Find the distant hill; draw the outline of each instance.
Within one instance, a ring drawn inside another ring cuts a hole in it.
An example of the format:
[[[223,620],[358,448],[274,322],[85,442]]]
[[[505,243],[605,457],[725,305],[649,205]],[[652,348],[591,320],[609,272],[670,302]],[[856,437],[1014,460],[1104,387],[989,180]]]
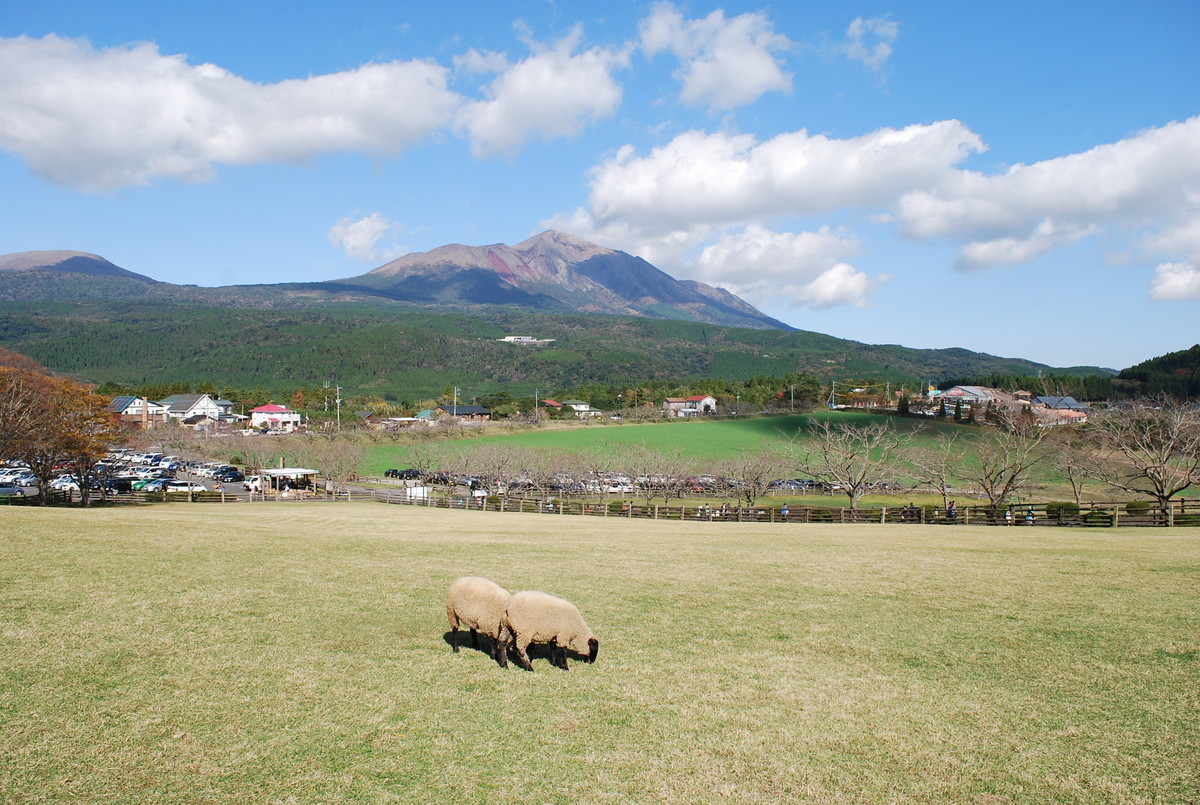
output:
[[[733,326],[792,330],[790,326],[766,315],[729,292],[694,281],[679,281],[642,259],[552,229],[513,246],[495,244],[488,246],[447,245],[429,252],[409,254],[362,275],[336,282],[340,289],[372,289],[395,299],[420,303],[516,305],[538,309],[697,321]]]
[[[88,275],[131,279],[140,282],[158,284],[152,278],[118,267],[104,258],[97,255],[84,252],[56,250],[54,251],[29,251],[4,255],[0,255],[0,272],[23,272],[46,271],[59,273]]]
[[[514,246],[448,246],[398,259],[362,276],[331,282],[203,288],[155,281],[84,252],[28,252],[0,257],[0,346],[19,351],[55,370],[98,383],[110,381],[126,386],[173,383],[287,390],[333,380],[360,393],[407,401],[437,395],[451,382],[479,393],[501,390],[568,389],[591,383],[632,383],[642,380],[717,378],[740,380],[806,371],[823,379],[872,378],[914,384],[970,375],[1112,374],[1095,366],[1061,370],[1024,359],[999,357],[957,348],[934,350],[867,344],[794,329],[765,315],[728,292],[696,282],[677,281],[641,259],[556,232],[546,232]],[[543,348],[499,343],[505,335],[526,335],[554,341]]]
[[[1188,349],[1153,358],[1119,372],[1113,384],[1126,393],[1149,396],[1162,393],[1179,398],[1200,399],[1200,344]]]

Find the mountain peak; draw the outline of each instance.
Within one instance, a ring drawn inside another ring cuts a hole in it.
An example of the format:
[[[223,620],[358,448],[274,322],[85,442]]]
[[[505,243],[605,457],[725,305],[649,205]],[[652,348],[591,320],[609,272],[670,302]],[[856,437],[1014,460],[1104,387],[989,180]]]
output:
[[[445,245],[427,252],[405,255],[358,277],[338,281],[341,286],[369,289],[392,298],[430,304],[499,304],[603,314],[678,319],[741,327],[793,329],[784,323],[769,317],[739,298],[695,281],[680,282],[642,259],[558,230],[546,230],[514,246],[501,243],[484,246]]]
[[[119,267],[102,257],[91,253],[66,250],[24,251],[0,256],[0,271],[48,271],[127,278],[148,282],[157,282],[151,278]]]

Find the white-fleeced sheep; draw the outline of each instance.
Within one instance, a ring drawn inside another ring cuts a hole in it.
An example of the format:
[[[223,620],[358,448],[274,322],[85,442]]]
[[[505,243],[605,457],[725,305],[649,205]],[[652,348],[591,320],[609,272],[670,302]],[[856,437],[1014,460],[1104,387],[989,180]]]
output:
[[[455,653],[459,651],[458,630],[461,625],[470,629],[473,648],[479,649],[478,631],[491,639],[489,656],[503,667],[507,668],[507,646],[512,637],[504,623],[506,608],[512,596],[508,591],[489,579],[472,576],[463,576],[451,583],[447,593],[446,610],[452,633],[452,646]]]
[[[575,605],[563,599],[538,591],[524,591],[514,594],[509,600],[504,621],[505,630],[512,635],[517,653],[517,663],[526,670],[533,670],[526,650],[531,643],[542,642],[551,644],[551,664],[564,670],[568,669],[566,648],[586,656],[586,662],[594,662],[598,652],[598,641]]]

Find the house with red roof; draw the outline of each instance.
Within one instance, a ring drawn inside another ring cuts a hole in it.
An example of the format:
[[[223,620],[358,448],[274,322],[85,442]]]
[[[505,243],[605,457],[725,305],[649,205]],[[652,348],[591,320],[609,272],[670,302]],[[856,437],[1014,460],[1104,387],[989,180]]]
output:
[[[290,410],[285,406],[274,404],[268,404],[250,410],[250,427],[256,429],[279,430],[290,433],[299,429],[301,421],[301,415],[297,412]]]

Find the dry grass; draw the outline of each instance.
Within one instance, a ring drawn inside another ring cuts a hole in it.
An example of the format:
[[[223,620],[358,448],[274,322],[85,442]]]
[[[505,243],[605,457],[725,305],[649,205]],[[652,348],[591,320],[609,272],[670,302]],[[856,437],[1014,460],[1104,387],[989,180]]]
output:
[[[1200,536],[1196,531],[1013,529],[676,523],[460,512],[377,505],[245,505],[84,511],[10,508],[0,513],[0,795],[4,802],[200,803],[423,802],[581,803],[1188,802],[1200,797]],[[513,589],[543,589],[575,600],[601,639],[599,662],[562,673],[535,656],[535,673],[498,669],[483,652],[450,653],[442,601],[447,582],[464,572],[486,575]]]

